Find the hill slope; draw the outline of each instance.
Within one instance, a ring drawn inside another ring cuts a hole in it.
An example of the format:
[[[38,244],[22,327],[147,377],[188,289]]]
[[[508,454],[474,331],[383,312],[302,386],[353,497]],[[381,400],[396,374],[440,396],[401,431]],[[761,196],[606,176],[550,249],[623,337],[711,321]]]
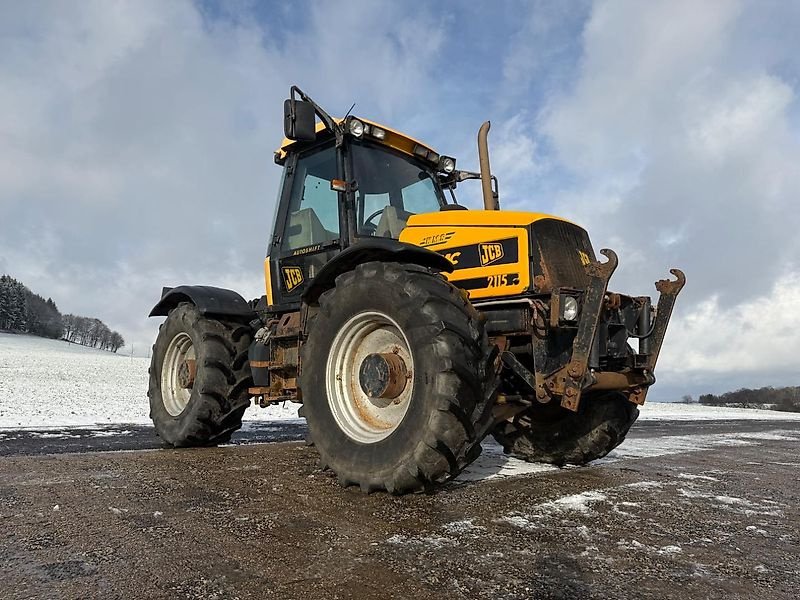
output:
[[[29,336],[0,333],[0,427],[15,428],[102,424],[107,423],[150,423],[147,394],[149,359],[123,356],[60,341]],[[250,409],[244,414],[247,420],[265,420],[297,417],[296,407],[280,406],[267,409]]]
[[[0,333],[0,428],[25,428],[94,425],[112,423],[150,424],[147,394],[149,360],[141,357],[128,357],[64,342],[31,336]],[[678,404],[648,403],[641,411],[640,420],[717,420],[734,419],[785,420],[800,419],[800,414],[773,411]],[[297,418],[297,407],[288,404],[267,409],[251,408],[245,414],[245,420],[263,421]]]

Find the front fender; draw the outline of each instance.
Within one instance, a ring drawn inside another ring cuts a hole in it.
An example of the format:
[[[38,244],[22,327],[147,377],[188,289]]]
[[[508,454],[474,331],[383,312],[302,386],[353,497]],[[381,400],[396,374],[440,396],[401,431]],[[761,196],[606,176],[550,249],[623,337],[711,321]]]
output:
[[[238,320],[249,321],[256,318],[256,314],[248,303],[236,292],[231,290],[209,286],[180,286],[173,288],[163,287],[161,299],[150,312],[149,316],[165,316],[180,303],[187,302],[194,304],[202,315],[228,317]]]
[[[303,301],[309,304],[314,304],[322,293],[334,286],[336,277],[342,273],[352,270],[358,265],[365,262],[377,261],[415,264],[450,273],[454,270],[452,263],[443,256],[424,248],[389,238],[376,237],[374,238],[363,238],[337,255],[325,264],[321,270],[317,273],[312,282],[303,294]]]

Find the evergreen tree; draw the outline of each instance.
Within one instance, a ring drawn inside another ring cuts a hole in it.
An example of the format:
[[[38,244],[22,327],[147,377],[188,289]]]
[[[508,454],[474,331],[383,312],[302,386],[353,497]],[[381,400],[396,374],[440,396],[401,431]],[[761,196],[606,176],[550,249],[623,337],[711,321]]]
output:
[[[0,278],[0,330],[9,329],[10,313],[10,306],[11,302],[10,293],[10,277],[3,275]]]
[[[25,333],[56,339],[62,338],[68,341],[115,352],[124,345],[124,340],[120,334],[112,330],[99,319],[83,317],[71,314],[62,315],[52,298],[45,298],[34,293],[20,282],[3,273],[0,277],[0,330]]]

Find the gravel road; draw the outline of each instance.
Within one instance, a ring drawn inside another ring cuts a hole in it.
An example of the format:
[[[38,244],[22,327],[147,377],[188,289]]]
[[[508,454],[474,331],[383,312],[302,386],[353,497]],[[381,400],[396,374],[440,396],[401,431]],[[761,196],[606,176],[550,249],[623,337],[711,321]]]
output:
[[[149,428],[120,427],[32,432],[0,431],[0,576],[3,598],[478,598],[760,598],[794,598],[800,583],[800,486],[798,482],[800,422],[683,422],[638,423],[618,453],[589,467],[564,469],[530,467],[501,455],[493,445],[466,475],[435,494],[394,497],[341,489],[329,475],[317,469],[314,449],[298,442],[274,441],[303,438],[303,427],[296,423],[249,426],[234,445],[215,449],[163,450]]]

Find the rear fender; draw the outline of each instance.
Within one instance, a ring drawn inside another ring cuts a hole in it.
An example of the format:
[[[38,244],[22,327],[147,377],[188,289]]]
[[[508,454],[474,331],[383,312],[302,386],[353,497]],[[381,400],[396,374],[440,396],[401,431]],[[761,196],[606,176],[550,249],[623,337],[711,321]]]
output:
[[[219,316],[241,321],[248,322],[256,318],[256,314],[244,298],[235,291],[209,286],[179,286],[174,288],[163,287],[161,299],[150,312],[149,316],[165,316],[182,302],[188,302],[196,306],[201,314],[205,316]]]

